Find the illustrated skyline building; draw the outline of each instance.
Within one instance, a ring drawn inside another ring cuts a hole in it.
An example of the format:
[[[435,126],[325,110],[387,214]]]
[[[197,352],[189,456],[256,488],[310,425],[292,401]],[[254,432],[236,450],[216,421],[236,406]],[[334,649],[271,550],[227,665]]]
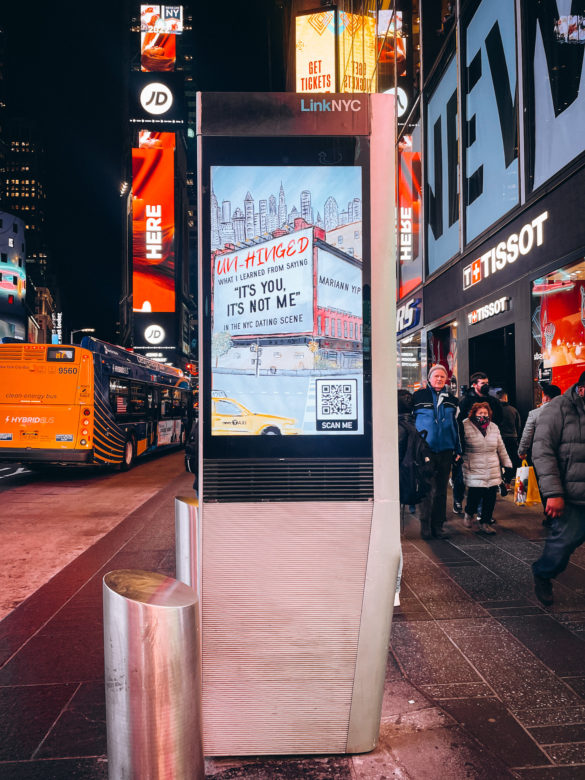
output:
[[[227,244],[248,242],[273,233],[277,229],[287,229],[294,225],[295,219],[302,218],[308,224],[323,228],[327,232],[351,223],[361,221],[362,215],[362,200],[356,197],[350,201],[342,212],[334,195],[328,196],[323,205],[323,219],[319,210],[315,220],[311,189],[303,189],[299,196],[299,205],[295,204],[287,211],[287,198],[282,181],[279,188],[278,205],[274,194],[259,199],[257,209],[255,197],[247,190],[242,209],[239,205],[232,212],[233,204],[229,199],[224,199],[220,209],[216,193],[212,187],[210,205],[211,249],[223,248]]]

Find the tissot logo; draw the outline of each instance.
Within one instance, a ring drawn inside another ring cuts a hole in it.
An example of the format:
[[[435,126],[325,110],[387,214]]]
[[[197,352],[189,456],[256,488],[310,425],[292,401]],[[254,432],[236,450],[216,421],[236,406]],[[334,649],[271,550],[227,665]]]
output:
[[[144,337],[147,342],[154,345],[160,344],[164,341],[165,337],[165,332],[163,328],[158,325],[154,324],[147,327],[144,333]]]
[[[140,94],[140,102],[143,108],[149,113],[155,115],[160,115],[170,110],[173,104],[173,96],[171,91],[166,85],[159,82],[151,82],[144,87]]]
[[[361,101],[354,99],[331,99],[315,100],[311,99],[306,103],[304,97],[300,102],[300,108],[301,112],[331,112],[352,111],[357,112],[361,110]]]
[[[543,226],[548,217],[548,212],[544,212],[525,225],[516,233],[512,233],[505,241],[501,241],[467,266],[463,268],[463,289],[465,290],[477,284],[486,278],[504,269],[507,265],[515,262],[520,256],[524,256],[530,253],[534,247],[542,246],[544,239],[544,230]]]
[[[469,325],[476,324],[486,319],[509,310],[510,306],[510,298],[505,296],[504,296],[468,313],[467,316]]]

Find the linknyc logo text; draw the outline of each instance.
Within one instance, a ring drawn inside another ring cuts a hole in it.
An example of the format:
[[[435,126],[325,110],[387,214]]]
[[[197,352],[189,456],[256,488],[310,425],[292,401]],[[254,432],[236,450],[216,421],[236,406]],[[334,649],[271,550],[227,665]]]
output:
[[[361,110],[362,105],[360,101],[355,99],[344,99],[316,100],[310,99],[309,105],[305,105],[305,99],[303,98],[300,103],[301,112],[323,112],[346,111],[352,111],[356,112]]]

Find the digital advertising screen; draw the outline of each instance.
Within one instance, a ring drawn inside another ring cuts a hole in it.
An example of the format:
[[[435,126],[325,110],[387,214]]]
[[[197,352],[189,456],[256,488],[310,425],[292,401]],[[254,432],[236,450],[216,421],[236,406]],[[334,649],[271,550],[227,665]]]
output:
[[[139,147],[142,148],[154,149],[156,148],[175,149],[175,133],[164,132],[145,130],[139,130]]]
[[[205,196],[201,209],[202,256],[208,258],[202,267],[202,380],[201,395],[204,442],[209,457],[325,456],[357,458],[371,452],[371,409],[369,331],[369,145],[363,138],[299,137],[280,138],[207,138],[202,151],[202,185]]]
[[[140,5],[141,32],[159,32],[171,34],[179,34],[183,32],[183,7],[179,5]]]
[[[212,201],[210,220],[212,228],[212,435],[273,435],[363,434],[363,393],[361,217],[362,188],[361,171],[358,167],[248,167],[216,166],[211,169]]]
[[[330,93],[336,91],[335,75],[336,65],[336,13],[333,9],[319,12],[297,16],[295,21],[296,35],[295,43],[296,49],[296,91],[300,93]]]
[[[163,32],[143,32],[141,35],[141,70],[148,72],[164,72],[173,71],[175,67],[176,57],[176,35]]]
[[[376,22],[374,17],[342,12],[339,17],[339,92],[376,92],[377,47]]]
[[[133,310],[144,312],[175,312],[174,201],[174,151],[167,148],[132,148],[132,184]]]

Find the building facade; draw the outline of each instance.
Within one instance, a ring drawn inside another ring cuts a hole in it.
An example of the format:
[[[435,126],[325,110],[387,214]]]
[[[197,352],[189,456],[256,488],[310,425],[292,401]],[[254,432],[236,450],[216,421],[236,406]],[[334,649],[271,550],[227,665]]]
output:
[[[440,362],[448,369],[453,389],[467,385],[471,372],[485,370],[493,387],[504,387],[523,414],[540,401],[540,381],[550,381],[565,389],[585,370],[585,224],[578,214],[585,191],[585,139],[573,130],[585,120],[585,91],[580,91],[585,47],[585,16],[572,12],[571,4],[516,0],[464,0],[444,7],[440,27],[425,2],[413,2],[413,18],[420,19],[420,34],[409,43],[421,51],[421,66],[412,88],[410,108],[397,117],[398,201],[397,205],[399,378],[403,387],[416,388],[424,381],[428,364]],[[435,29],[429,43],[427,24]],[[444,40],[436,40],[439,28]]]

